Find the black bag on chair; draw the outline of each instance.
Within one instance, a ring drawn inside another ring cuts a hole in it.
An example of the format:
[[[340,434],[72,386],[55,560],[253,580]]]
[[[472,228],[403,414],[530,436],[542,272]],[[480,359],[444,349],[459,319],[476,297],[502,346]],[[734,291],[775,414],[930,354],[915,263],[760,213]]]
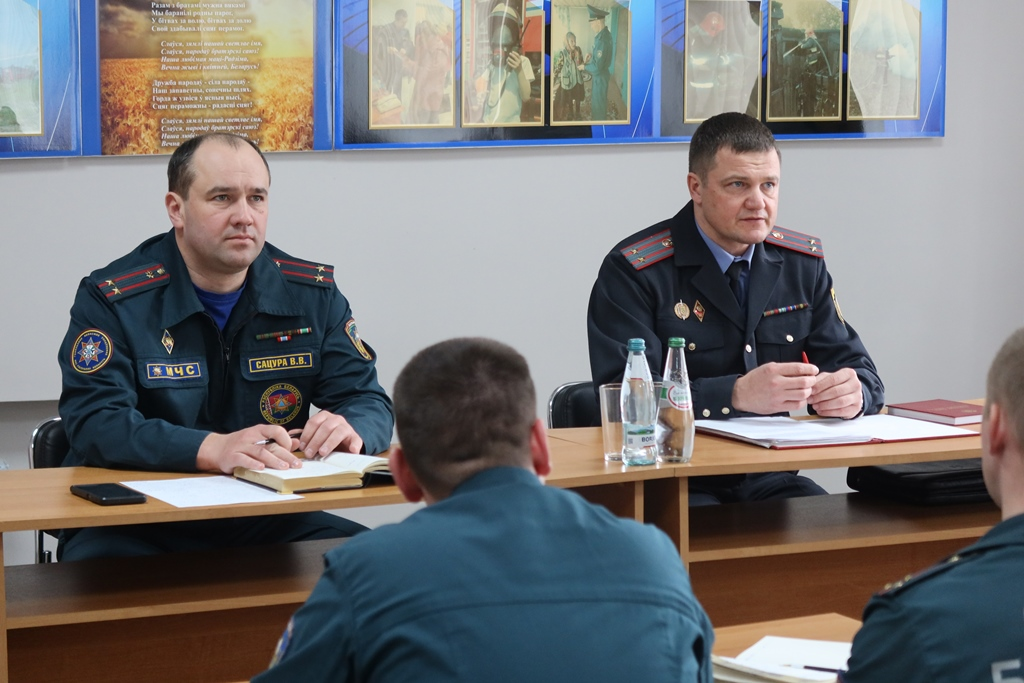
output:
[[[979,457],[959,460],[879,466],[852,467],[848,469],[847,485],[854,490],[884,498],[921,505],[935,505],[992,501],[984,484]]]

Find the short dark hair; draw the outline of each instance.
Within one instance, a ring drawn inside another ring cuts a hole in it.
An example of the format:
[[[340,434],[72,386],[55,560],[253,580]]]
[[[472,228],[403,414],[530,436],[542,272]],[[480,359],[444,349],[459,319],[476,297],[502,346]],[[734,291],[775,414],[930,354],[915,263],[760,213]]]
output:
[[[407,11],[404,9],[397,9],[394,16],[395,21],[402,19],[407,19],[408,15]]]
[[[269,182],[270,172],[269,165],[263,153],[255,142],[243,136],[225,132],[215,132],[200,135],[192,138],[179,145],[171,156],[167,170],[169,191],[177,194],[184,198],[188,198],[188,192],[195,178],[195,174],[192,164],[194,155],[201,145],[209,140],[217,140],[237,149],[244,143],[249,145],[258,153],[266,168]]]
[[[702,181],[707,180],[707,174],[714,166],[717,153],[721,148],[728,148],[738,154],[775,150],[781,161],[781,153],[771,132],[766,125],[757,119],[742,113],[728,112],[713,116],[700,124],[691,139],[689,150],[689,171],[696,174]]]
[[[455,487],[478,472],[496,467],[529,467],[531,428],[536,419],[535,390],[526,360],[512,348],[497,341],[480,338],[457,338],[435,344],[417,353],[399,373],[393,393],[398,438],[410,469],[422,487],[438,498],[447,497]]]
[[[992,403],[998,404],[1003,412],[1017,445],[1024,445],[1021,441],[1024,437],[1024,327],[1014,332],[1003,344],[997,353],[990,367],[987,378],[986,415]]]

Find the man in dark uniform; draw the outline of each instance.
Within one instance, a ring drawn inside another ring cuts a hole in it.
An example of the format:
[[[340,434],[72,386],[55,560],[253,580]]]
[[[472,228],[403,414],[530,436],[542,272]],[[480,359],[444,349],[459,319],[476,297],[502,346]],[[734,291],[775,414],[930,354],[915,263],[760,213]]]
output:
[[[982,470],[988,491],[1002,512],[1002,520],[976,543],[920,574],[896,582],[872,598],[865,609],[862,628],[854,638],[848,671],[839,676],[844,683],[895,681],[902,683],[1017,683],[1024,680],[1024,584],[1021,580],[1024,563],[1024,328],[1011,335],[994,358],[987,379],[987,397],[982,426]]]
[[[610,69],[613,53],[613,44],[611,35],[606,26],[607,11],[588,4],[590,26],[595,35],[591,53],[585,57],[586,70],[592,74],[591,109],[591,121],[603,121],[608,120],[608,90],[610,78]]]
[[[210,134],[184,142],[169,159],[166,205],[172,228],[81,281],[59,357],[64,382],[59,408],[72,448],[64,464],[166,471],[231,473],[235,467],[288,469],[302,466],[293,449],[311,457],[336,451],[380,453],[389,447],[393,425],[391,402],[377,381],[373,351],[361,341],[348,302],[336,288],[332,266],[293,258],[265,242],[270,180],[269,169],[258,146],[231,134]],[[82,530],[66,538],[58,553],[65,560],[352,535],[363,527],[325,512],[271,517]],[[310,417],[311,403],[321,410]]]
[[[454,339],[431,346],[415,356],[397,378],[394,395],[400,445],[391,450],[391,468],[400,491],[411,501],[426,500],[427,506],[399,524],[381,527],[326,553],[324,574],[283,635],[270,669],[254,678],[254,683],[292,682],[397,681],[536,682],[711,681],[712,626],[694,596],[677,550],[660,530],[618,517],[570,492],[541,484],[551,467],[544,427],[536,415],[535,389],[525,359],[506,345],[483,339]]]
[[[821,416],[848,418],[879,412],[883,404],[883,385],[869,356],[855,331],[843,319],[818,238],[774,226],[780,176],[780,154],[770,131],[756,119],[736,112],[710,117],[696,130],[690,144],[687,183],[692,200],[675,216],[623,240],[605,257],[592,292],[588,313],[588,337],[594,385],[621,381],[628,338],[644,337],[651,370],[659,380],[670,336],[684,338],[696,418],[711,418],[779,414],[807,407]],[[691,504],[824,493],[814,482],[787,472],[691,479]]]

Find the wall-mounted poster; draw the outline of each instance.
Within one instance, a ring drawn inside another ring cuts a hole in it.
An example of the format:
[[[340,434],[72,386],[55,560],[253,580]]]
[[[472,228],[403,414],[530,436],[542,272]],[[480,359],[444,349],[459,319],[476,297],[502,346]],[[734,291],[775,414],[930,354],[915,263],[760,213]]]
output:
[[[921,11],[904,0],[850,0],[849,41],[848,118],[852,120],[861,119],[918,119],[920,114]]]
[[[684,121],[698,123],[719,113],[740,111],[755,117],[760,117],[762,35],[761,31],[762,17],[760,3],[743,0],[688,0],[686,9],[685,64]]]
[[[86,133],[95,136],[93,142],[104,155],[170,153],[180,142],[202,132],[223,131],[246,135],[267,151],[289,151],[331,148],[329,109],[330,98],[329,50],[322,40],[330,38],[330,5],[309,0],[99,0],[96,4],[99,62],[89,76],[96,79],[99,95],[98,121],[86,120]]]
[[[370,128],[429,127],[450,127],[454,125],[455,60],[455,15],[452,9],[439,1],[413,2],[406,0],[370,0],[370,123]]]
[[[767,121],[824,121],[841,119],[844,14],[842,7],[845,0],[771,0],[768,34]]]
[[[77,3],[69,0],[0,0],[0,157],[70,155],[78,154],[80,149],[79,110],[78,26]]]
[[[581,5],[580,0],[551,0],[551,87],[552,97],[551,125],[577,125],[579,121],[610,124],[628,123],[630,119],[631,17],[629,10],[618,2],[602,3],[596,0]]]
[[[543,126],[544,96],[544,72],[543,43],[545,16],[541,5],[527,0],[463,0],[463,66],[462,71],[464,100],[462,109],[464,126]]]

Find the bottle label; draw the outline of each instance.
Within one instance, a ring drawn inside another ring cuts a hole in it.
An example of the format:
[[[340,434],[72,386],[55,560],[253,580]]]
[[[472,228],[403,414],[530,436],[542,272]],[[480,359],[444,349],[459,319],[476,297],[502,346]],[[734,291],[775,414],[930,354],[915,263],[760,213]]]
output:
[[[638,430],[628,430],[624,431],[624,445],[627,450],[631,450],[648,448],[656,446],[656,438],[654,429],[642,429]]]
[[[673,384],[668,387],[667,394],[668,403],[673,407],[680,410],[688,411],[692,409],[690,390],[688,386],[682,386]],[[667,392],[663,388],[663,394]]]

